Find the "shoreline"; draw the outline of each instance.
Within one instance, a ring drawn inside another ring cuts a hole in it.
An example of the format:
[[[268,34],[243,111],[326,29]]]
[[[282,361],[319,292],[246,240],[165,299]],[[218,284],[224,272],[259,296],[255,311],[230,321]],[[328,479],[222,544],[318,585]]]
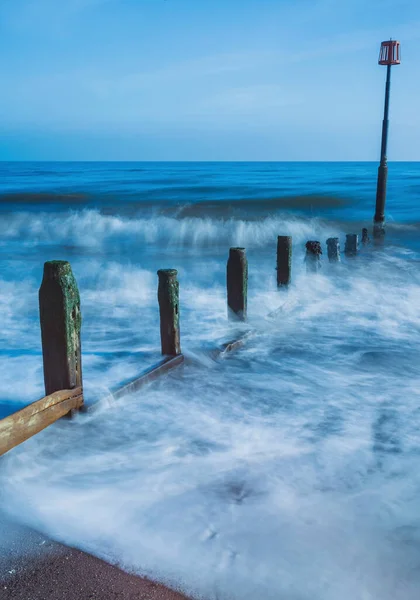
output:
[[[34,531],[18,525],[8,523],[5,528],[5,536],[0,545],[0,598],[18,600],[83,600],[192,600],[180,592],[168,588],[164,585],[125,571],[87,553],[51,540]]]

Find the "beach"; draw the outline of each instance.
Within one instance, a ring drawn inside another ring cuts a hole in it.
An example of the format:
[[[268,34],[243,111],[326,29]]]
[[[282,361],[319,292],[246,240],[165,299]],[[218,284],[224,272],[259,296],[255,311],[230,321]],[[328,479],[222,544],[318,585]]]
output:
[[[1,547],[0,568],[0,598],[7,600],[150,600],[187,600],[185,596],[150,580],[128,573],[93,556],[50,540],[38,533],[17,525],[8,523],[7,528],[7,547]],[[4,524],[1,531],[4,537],[6,525]]]

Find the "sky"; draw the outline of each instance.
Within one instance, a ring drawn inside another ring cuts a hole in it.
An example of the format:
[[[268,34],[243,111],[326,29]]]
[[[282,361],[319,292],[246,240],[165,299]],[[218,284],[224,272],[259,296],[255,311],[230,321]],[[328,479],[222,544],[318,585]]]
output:
[[[390,113],[389,160],[420,160],[420,0],[0,0],[0,160],[361,160],[379,160],[386,68],[378,65],[380,42],[392,38],[401,41],[402,64],[393,68]]]

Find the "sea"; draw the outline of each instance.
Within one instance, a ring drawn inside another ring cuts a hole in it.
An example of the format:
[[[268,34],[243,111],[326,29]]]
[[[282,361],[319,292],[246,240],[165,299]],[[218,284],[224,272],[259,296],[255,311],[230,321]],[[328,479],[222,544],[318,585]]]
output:
[[[3,456],[0,463],[0,517],[17,521],[62,542],[206,600],[419,600],[420,584],[420,163],[389,162],[386,239],[379,245],[371,239],[378,163],[294,163],[2,162],[0,172],[0,416],[5,416],[44,396],[38,296],[45,260],[69,260],[80,290],[82,318],[82,358],[86,405],[98,408],[58,422]],[[117,402],[109,391],[161,360],[156,270],[177,268],[180,288],[180,326],[185,365]],[[249,266],[248,322],[235,324],[226,317],[226,263],[231,246],[245,247]],[[343,251],[347,233],[361,234],[363,226],[369,229],[371,244],[360,246],[358,255],[330,265],[326,253],[326,238],[338,237]],[[293,238],[292,281],[288,289],[276,289],[276,247],[278,234]],[[309,240],[321,241],[323,251],[319,273],[307,273],[304,244]],[[252,334],[243,348],[217,359],[213,350],[250,330]]]

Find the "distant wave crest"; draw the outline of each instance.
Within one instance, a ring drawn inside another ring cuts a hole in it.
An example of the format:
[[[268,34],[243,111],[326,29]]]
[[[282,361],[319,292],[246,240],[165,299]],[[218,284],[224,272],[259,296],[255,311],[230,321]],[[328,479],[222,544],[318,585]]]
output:
[[[333,195],[311,194],[294,195],[290,193],[280,197],[277,191],[266,191],[266,196],[259,196],[260,191],[250,186],[192,185],[174,187],[174,180],[169,179],[166,183],[171,187],[157,187],[150,189],[140,189],[144,182],[139,182],[139,188],[136,192],[125,189],[97,195],[86,192],[55,192],[49,191],[8,193],[0,195],[0,207],[39,205],[41,210],[50,207],[59,210],[74,206],[93,209],[100,207],[108,214],[138,214],[142,211],[149,209],[159,213],[181,217],[200,216],[212,216],[244,218],[260,218],[279,210],[305,211],[338,208],[348,205],[349,199]],[[163,183],[155,180],[154,184]]]
[[[252,220],[190,217],[180,218],[164,216],[133,218],[111,215],[104,215],[94,210],[62,213],[39,213],[23,212],[5,215],[0,225],[0,235],[4,241],[25,240],[27,244],[55,244],[88,247],[93,247],[111,244],[135,245],[160,243],[169,246],[201,247],[212,246],[220,246],[229,244],[262,247],[273,243],[278,235],[293,235],[296,241],[302,241],[324,226],[317,220],[301,219],[297,217],[273,216],[258,220]]]

